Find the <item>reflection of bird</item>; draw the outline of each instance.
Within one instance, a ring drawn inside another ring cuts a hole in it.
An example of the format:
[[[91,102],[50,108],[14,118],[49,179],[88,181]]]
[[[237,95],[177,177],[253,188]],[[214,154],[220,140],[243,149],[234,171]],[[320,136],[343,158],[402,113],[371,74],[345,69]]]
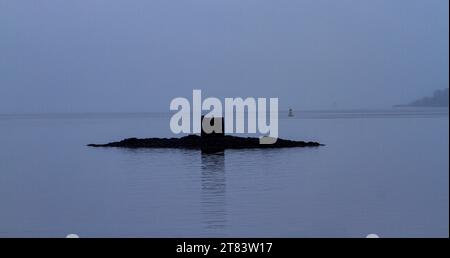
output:
[[[288,117],[293,117],[294,116],[293,111],[292,107],[291,109],[290,107],[289,110]]]

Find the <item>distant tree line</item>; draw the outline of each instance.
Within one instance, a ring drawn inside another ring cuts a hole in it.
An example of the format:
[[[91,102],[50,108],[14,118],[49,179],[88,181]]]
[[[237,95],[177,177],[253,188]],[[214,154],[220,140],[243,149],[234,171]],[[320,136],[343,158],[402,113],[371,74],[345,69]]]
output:
[[[401,106],[422,107],[448,107],[449,105],[449,88],[448,88],[440,90],[436,90],[431,97],[426,97],[413,101],[410,103],[406,105],[399,105]]]

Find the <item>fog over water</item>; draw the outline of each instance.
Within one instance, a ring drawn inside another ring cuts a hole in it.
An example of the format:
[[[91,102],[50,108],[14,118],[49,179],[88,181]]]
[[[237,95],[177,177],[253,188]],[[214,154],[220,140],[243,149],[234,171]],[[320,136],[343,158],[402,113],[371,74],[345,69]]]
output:
[[[236,0],[147,1],[143,0],[127,1],[112,0],[78,1],[73,0],[15,1],[0,0],[0,71],[0,113],[97,112],[131,112],[168,111],[170,100],[178,96],[190,97],[194,88],[203,89],[205,96],[226,97],[280,97],[280,108],[315,109],[382,108],[409,102],[418,98],[431,95],[434,90],[448,87],[449,52],[449,2],[445,0],[379,0],[375,1],[329,0],[300,1]]]

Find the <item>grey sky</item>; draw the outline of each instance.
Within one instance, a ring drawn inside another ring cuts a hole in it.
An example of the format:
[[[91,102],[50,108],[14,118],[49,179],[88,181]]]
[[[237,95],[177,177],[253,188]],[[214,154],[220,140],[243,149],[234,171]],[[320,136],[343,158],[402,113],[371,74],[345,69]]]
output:
[[[430,94],[436,89],[449,87],[449,0],[443,0],[272,0],[184,0],[176,1],[160,0],[88,0],[49,0],[31,1],[0,0],[0,113],[19,112],[152,111],[168,111],[170,99],[180,96],[190,97],[194,88],[202,89],[205,95],[219,97],[280,97],[280,108],[291,106],[297,109],[387,107]]]

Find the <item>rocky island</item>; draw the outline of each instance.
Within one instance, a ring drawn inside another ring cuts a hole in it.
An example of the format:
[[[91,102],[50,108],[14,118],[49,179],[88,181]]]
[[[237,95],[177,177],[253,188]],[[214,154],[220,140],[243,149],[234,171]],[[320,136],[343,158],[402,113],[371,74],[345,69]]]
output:
[[[254,137],[241,137],[226,135],[223,132],[219,133],[212,132],[207,134],[202,127],[201,135],[190,135],[179,138],[148,138],[144,139],[132,138],[125,139],[121,141],[102,144],[88,144],[89,147],[107,147],[130,148],[136,149],[141,148],[167,148],[190,149],[198,149],[205,153],[212,153],[221,152],[227,149],[254,149],[283,148],[306,147],[318,147],[323,145],[317,142],[293,141],[292,140],[278,139],[271,144],[261,144],[261,139]],[[213,124],[219,122],[223,125],[223,118],[214,118],[209,122]]]
[[[132,148],[173,148],[196,149],[202,149],[202,147],[207,147],[213,149],[233,149],[256,148],[281,148],[304,147],[315,147],[322,146],[322,144],[315,142],[293,141],[289,140],[279,139],[273,144],[260,144],[260,138],[242,137],[231,136],[215,137],[204,139],[200,136],[196,135],[191,135],[180,138],[147,138],[145,139],[131,138],[120,141],[103,144],[89,144],[90,147],[109,147]],[[209,146],[205,146],[206,143]]]

